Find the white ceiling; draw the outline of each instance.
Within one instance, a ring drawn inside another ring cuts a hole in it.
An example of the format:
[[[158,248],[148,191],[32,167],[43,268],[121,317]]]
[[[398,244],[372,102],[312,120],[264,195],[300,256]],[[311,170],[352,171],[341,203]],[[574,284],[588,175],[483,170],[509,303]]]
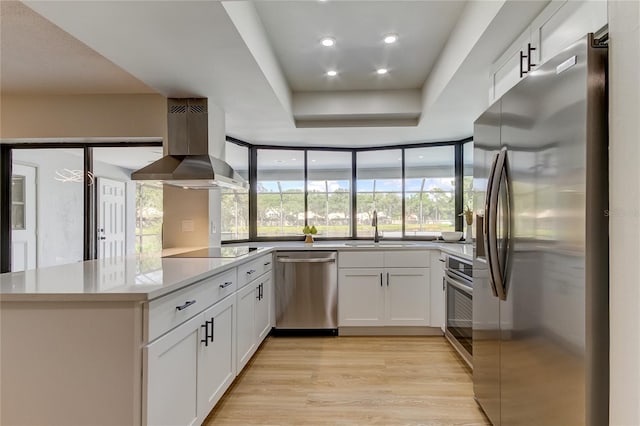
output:
[[[150,89],[169,97],[202,96],[226,110],[226,134],[254,143],[306,146],[370,146],[458,139],[472,135],[472,122],[488,105],[489,66],[548,1],[351,1],[347,0],[286,2],[280,1],[105,1],[73,2],[52,0],[23,2],[33,10],[2,0],[2,89],[4,93],[143,93]],[[332,87],[325,84],[322,74],[333,60],[341,74]],[[330,32],[338,41],[332,53],[318,50],[318,39]],[[365,74],[382,61],[391,69],[386,80]],[[295,127],[301,110],[319,123],[317,128]],[[398,110],[415,117],[413,125],[401,127],[392,118]],[[398,32],[399,40],[396,46],[382,46],[380,38],[387,31]],[[354,117],[359,119],[358,127],[343,127]],[[27,18],[31,24],[26,31],[21,23]]]
[[[395,0],[374,2],[314,1],[307,2],[293,1],[265,2],[256,3],[256,9],[292,91],[418,89],[423,86],[466,2],[460,1],[405,1]],[[400,37],[396,43],[386,45],[383,40],[385,34],[395,33]],[[333,47],[323,47],[319,41],[327,35],[337,40]],[[337,70],[339,75],[334,78],[328,78],[323,74],[330,69]],[[376,73],[377,68],[386,68],[390,72],[382,77]]]

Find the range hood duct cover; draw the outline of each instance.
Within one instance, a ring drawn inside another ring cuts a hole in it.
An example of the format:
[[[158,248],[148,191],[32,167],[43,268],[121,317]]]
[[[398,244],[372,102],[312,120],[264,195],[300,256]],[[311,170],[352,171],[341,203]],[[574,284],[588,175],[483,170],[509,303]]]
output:
[[[182,99],[168,98],[168,155],[131,174],[132,180],[159,180],[166,184],[195,189],[206,189],[220,187],[226,187],[245,190],[248,186],[246,182],[229,164],[222,160],[209,155],[208,120],[207,98],[188,98]]]

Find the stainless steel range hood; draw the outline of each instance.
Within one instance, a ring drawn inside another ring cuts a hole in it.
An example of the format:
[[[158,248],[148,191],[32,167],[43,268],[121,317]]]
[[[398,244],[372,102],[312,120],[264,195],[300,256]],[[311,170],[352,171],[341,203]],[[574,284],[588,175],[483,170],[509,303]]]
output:
[[[209,155],[208,115],[207,98],[188,98],[182,99],[168,98],[168,155],[131,174],[132,180],[148,180],[161,181],[166,184],[192,189],[209,189],[219,187],[226,187],[236,189],[245,189],[249,187],[246,182],[227,162]],[[218,143],[226,143],[223,139]]]

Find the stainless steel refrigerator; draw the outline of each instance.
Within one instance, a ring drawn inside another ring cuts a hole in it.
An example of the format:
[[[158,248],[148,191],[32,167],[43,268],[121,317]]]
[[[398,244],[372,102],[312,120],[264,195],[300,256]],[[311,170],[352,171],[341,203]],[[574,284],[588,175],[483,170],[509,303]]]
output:
[[[494,426],[545,426],[608,425],[609,370],[608,365],[608,242],[607,93],[606,82],[607,46],[588,35],[530,73],[478,118],[474,127],[474,208],[478,216],[473,271],[473,380],[476,399]]]

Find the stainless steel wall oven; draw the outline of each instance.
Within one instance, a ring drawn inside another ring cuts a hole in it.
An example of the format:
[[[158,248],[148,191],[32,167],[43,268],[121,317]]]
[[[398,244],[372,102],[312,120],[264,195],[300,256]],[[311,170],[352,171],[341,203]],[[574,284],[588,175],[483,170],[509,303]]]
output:
[[[460,354],[470,367],[472,367],[472,355],[473,351],[472,344],[472,324],[473,318],[472,311],[473,303],[472,296],[473,292],[472,269],[472,262],[453,256],[447,256],[445,263],[446,305],[446,330],[445,335],[454,347]]]

